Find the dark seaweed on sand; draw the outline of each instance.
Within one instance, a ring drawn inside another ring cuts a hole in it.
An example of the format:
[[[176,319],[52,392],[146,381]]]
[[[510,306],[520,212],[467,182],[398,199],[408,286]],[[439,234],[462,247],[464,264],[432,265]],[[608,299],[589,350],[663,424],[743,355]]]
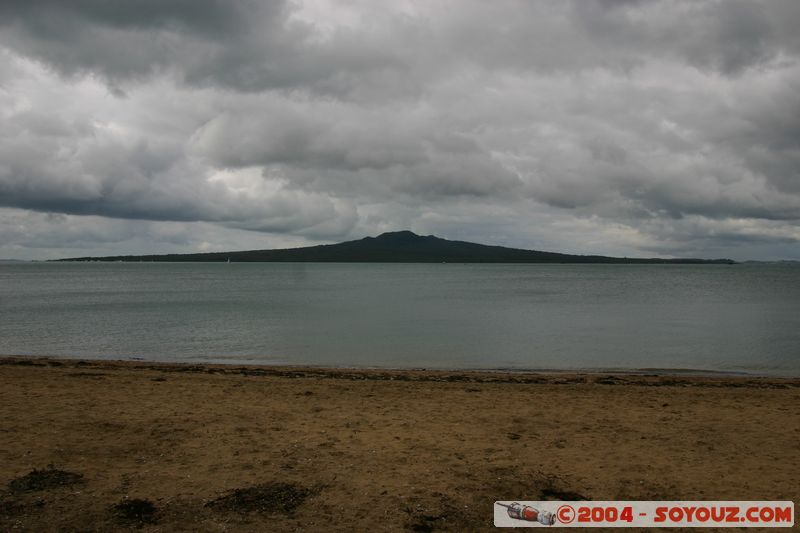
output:
[[[113,512],[121,521],[136,523],[140,525],[156,522],[156,518],[157,508],[151,500],[134,498],[136,499],[125,499],[111,507]]]
[[[211,508],[245,513],[250,512],[257,512],[267,514],[279,513],[290,514],[298,507],[312,494],[311,490],[294,484],[277,482],[261,484],[252,487],[234,490],[228,494],[212,501],[207,504]]]
[[[83,482],[83,475],[53,468],[48,468],[41,470],[35,469],[23,476],[13,479],[9,484],[9,490],[13,493],[31,492],[57,488],[77,484]]]

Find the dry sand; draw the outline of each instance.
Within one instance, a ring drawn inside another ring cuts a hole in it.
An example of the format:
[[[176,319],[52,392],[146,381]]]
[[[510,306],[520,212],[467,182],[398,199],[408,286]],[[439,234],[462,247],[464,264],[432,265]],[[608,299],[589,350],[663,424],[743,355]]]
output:
[[[105,531],[129,528],[145,531],[475,531],[492,530],[493,502],[499,499],[661,499],[800,500],[800,380],[645,376],[499,374],[411,371],[359,371],[246,367],[164,365],[143,363],[0,358],[0,530],[57,531]]]

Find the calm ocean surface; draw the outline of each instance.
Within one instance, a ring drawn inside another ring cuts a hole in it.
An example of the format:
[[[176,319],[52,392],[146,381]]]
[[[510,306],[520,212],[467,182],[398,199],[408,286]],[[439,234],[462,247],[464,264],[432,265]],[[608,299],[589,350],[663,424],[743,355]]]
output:
[[[530,265],[203,263],[0,263],[0,355],[47,355],[108,359],[142,358],[147,360],[373,367],[413,367],[467,369],[681,369],[800,376],[800,267],[791,265]]]

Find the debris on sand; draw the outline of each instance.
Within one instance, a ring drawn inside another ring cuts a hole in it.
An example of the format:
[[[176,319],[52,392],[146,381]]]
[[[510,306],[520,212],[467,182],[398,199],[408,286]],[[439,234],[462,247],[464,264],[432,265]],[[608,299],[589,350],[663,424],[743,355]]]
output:
[[[23,504],[13,500],[2,500],[2,494],[0,494],[0,518],[8,518],[15,515],[20,514],[24,511],[25,508]]]
[[[576,501],[589,500],[589,498],[577,492],[568,490],[561,490],[551,486],[543,489],[541,492],[541,497],[545,500]]]
[[[134,498],[136,499],[125,499],[111,507],[112,511],[115,516],[123,522],[133,523],[140,525],[155,523],[156,519],[157,508],[151,500]]]
[[[247,488],[237,489],[226,495],[209,502],[207,506],[218,509],[243,513],[256,512],[267,514],[281,513],[290,514],[312,494],[311,490],[294,484],[278,482],[262,484]]]
[[[407,525],[407,529],[408,529],[417,533],[431,533],[437,529],[447,529],[447,514],[441,515],[421,515],[416,517],[416,521]]]
[[[413,524],[409,525],[409,529],[417,533],[432,533],[434,530],[434,526],[424,521],[420,521]]]
[[[13,479],[9,484],[9,488],[12,493],[18,493],[39,491],[74,485],[83,482],[83,475],[49,467],[47,469],[39,470],[35,469],[23,476]]]

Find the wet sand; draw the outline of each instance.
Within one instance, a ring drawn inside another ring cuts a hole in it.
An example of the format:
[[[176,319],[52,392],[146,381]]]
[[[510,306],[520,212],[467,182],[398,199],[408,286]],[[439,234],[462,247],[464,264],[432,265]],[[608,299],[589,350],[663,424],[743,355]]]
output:
[[[800,500],[800,379],[626,375],[519,374],[418,371],[372,371],[0,358],[0,531],[102,531],[132,529],[146,531],[492,531],[493,501],[514,499]]]

